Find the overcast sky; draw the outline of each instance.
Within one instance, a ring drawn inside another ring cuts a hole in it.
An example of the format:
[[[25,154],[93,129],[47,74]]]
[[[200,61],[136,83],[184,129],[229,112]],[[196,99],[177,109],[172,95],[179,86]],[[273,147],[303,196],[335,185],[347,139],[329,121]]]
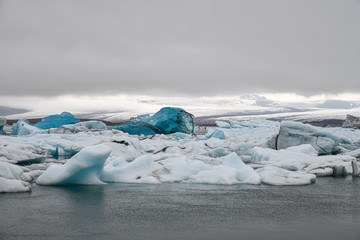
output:
[[[162,0],[97,1],[81,0],[0,0],[0,96],[54,96],[67,94],[82,95],[140,94],[160,96],[231,95],[259,92],[276,93],[288,92],[308,96],[319,94],[360,93],[360,0],[233,0],[203,0]]]

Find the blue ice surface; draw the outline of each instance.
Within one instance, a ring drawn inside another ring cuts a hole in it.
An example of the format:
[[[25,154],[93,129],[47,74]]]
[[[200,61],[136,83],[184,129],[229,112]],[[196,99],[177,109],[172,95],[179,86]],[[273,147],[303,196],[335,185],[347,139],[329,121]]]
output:
[[[145,122],[129,122],[116,126],[109,126],[108,128],[109,130],[114,129],[122,131],[130,134],[131,135],[151,135],[160,134],[161,132],[157,128],[152,125]]]
[[[51,115],[46,117],[45,117],[40,121],[33,125],[36,127],[42,129],[58,128],[64,125],[75,124],[79,122],[80,122],[80,120],[75,118],[71,113],[67,112],[63,112],[60,114]]]
[[[154,121],[155,125],[161,132],[165,134],[169,134],[179,132],[181,132],[189,134],[194,132],[194,128],[193,115],[180,108],[165,107],[161,109],[151,117]]]
[[[149,135],[162,134],[183,133],[190,134],[194,132],[194,128],[193,115],[180,108],[164,107],[152,116],[148,115],[141,115],[124,124],[107,128],[110,129],[115,129],[123,131],[133,135]]]
[[[221,140],[224,140],[225,138],[225,134],[222,130],[216,129],[213,133],[208,136],[208,138],[217,138]]]
[[[2,134],[6,134],[6,133],[3,129],[6,124],[7,121],[6,118],[0,118],[0,136]]]

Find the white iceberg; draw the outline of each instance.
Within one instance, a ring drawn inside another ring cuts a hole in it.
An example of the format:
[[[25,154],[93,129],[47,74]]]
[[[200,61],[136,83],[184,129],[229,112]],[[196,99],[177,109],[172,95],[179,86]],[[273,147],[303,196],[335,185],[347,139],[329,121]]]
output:
[[[30,191],[31,187],[29,182],[33,180],[33,179],[30,174],[26,173],[24,173],[23,169],[19,166],[15,165],[5,162],[0,162],[0,192],[21,192]]]
[[[189,181],[193,183],[221,184],[229,185],[232,184],[260,184],[260,178],[258,174],[250,167],[244,164],[239,157],[235,153],[231,153],[225,157],[223,165],[215,166],[208,170],[201,171],[197,174],[192,176]]]
[[[99,144],[101,145],[97,145],[85,148],[62,165],[58,164],[51,165],[43,174],[38,177],[36,183],[42,185],[50,185],[73,184],[100,184],[104,183],[100,179],[100,174],[103,168],[105,162],[111,152],[111,148],[103,144]]]
[[[338,134],[332,130],[313,126],[297,122],[283,121],[281,123],[280,130],[277,142],[277,149],[285,149],[292,146],[296,146],[304,144],[310,144],[317,150],[320,155],[336,154],[341,151],[341,148],[348,148],[357,143],[355,143],[348,138],[343,135]]]
[[[261,178],[261,182],[265,184],[274,185],[305,185],[315,183],[316,176],[314,174],[310,174],[305,172],[293,171],[291,171],[273,166],[265,166],[265,167],[258,169],[257,170]]]

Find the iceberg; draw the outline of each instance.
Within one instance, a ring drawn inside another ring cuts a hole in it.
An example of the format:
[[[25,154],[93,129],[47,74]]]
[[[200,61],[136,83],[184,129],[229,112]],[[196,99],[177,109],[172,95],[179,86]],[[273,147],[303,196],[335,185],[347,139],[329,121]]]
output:
[[[31,187],[30,183],[24,181],[11,179],[8,179],[0,177],[0,193],[3,192],[24,192],[31,191]]]
[[[343,127],[346,128],[351,128],[360,129],[360,118],[355,116],[349,115],[349,113],[346,117],[346,119],[344,123],[343,122]]]
[[[159,180],[151,173],[160,166],[154,162],[153,158],[147,155],[144,155],[137,158],[129,163],[122,159],[116,159],[105,166],[101,174],[101,180],[105,182],[115,182],[138,183],[159,183]]]
[[[20,136],[33,135],[41,132],[42,131],[38,128],[32,125],[31,125],[29,121],[25,119],[20,119],[20,120],[13,124],[12,127],[12,135]]]
[[[256,173],[254,169],[244,164],[241,160],[236,153],[232,153],[224,157],[224,161],[223,165],[215,166],[208,170],[201,171],[190,178],[189,182],[196,183],[219,184],[229,185],[234,184],[261,184],[260,176]]]
[[[310,144],[317,150],[320,155],[336,154],[341,150],[340,145],[344,146],[347,144],[352,145],[351,141],[345,137],[339,136],[331,132],[330,130],[312,126],[307,124],[298,123],[298,122],[283,121],[280,126],[280,130],[277,142],[277,149],[285,149],[292,146],[296,146],[304,144]]]
[[[0,116],[0,135],[2,135],[6,134],[5,130],[3,129],[6,124],[7,121],[6,118],[1,118]]]
[[[24,173],[23,169],[19,166],[14,165],[6,162],[0,162],[0,192],[22,192],[31,191],[31,187],[29,182],[33,180],[33,179],[30,174],[26,173]]]
[[[121,125],[110,127],[107,129],[116,129],[128,133],[132,135],[144,135],[167,134],[171,134],[179,132],[189,134],[194,132],[194,128],[193,115],[180,108],[165,107],[156,112],[152,117],[148,114],[139,116],[132,119],[128,122]]]
[[[158,129],[152,125],[146,122],[140,122],[128,122],[121,125],[108,127],[109,130],[114,129],[122,131],[127,133],[131,135],[139,135],[137,136],[144,135],[152,135],[159,134],[161,133],[159,129]]]
[[[187,133],[189,134],[194,132],[194,128],[193,115],[180,108],[164,107],[152,116],[150,122],[154,121],[154,126],[160,130],[163,134],[169,134],[179,132]]]
[[[219,129],[215,129],[213,132],[209,131],[205,136],[208,138],[216,138],[222,140],[226,139],[225,138],[225,133],[223,131]]]
[[[30,145],[25,144],[11,143],[6,143],[4,144],[0,144],[0,156],[2,157],[3,161],[13,163],[22,163],[27,162],[36,161],[45,157],[45,151],[42,150]]]
[[[265,166],[265,167],[258,169],[257,170],[261,178],[261,182],[265,184],[274,185],[306,185],[310,184],[315,183],[316,176],[313,174],[297,171],[291,171],[281,168],[273,166]]]
[[[36,127],[40,129],[47,129],[54,128],[58,128],[64,125],[75,124],[80,122],[80,120],[75,118],[71,113],[67,112],[63,112],[60,114],[51,115],[46,117],[45,117],[40,121],[33,125]]]
[[[112,150],[112,149],[104,144],[97,145],[88,147],[83,149],[64,164],[56,164],[52,165],[42,174],[37,179],[36,183],[42,185],[53,185],[76,184],[104,184],[100,179],[100,174],[103,168],[105,162]]]

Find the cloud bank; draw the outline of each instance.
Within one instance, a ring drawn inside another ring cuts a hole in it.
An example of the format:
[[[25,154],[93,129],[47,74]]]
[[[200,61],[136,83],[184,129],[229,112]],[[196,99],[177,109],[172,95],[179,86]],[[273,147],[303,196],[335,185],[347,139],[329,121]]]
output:
[[[192,1],[148,1],[144,0],[126,1],[90,1],[6,0],[0,2],[0,95],[5,96],[52,96],[68,94],[90,95],[127,94],[139,94],[171,96],[191,96],[232,95],[256,92],[292,92],[303,95],[334,94],[345,92],[360,93],[360,1],[321,0],[317,1],[276,0],[272,1],[231,0],[219,1],[206,0]]]

